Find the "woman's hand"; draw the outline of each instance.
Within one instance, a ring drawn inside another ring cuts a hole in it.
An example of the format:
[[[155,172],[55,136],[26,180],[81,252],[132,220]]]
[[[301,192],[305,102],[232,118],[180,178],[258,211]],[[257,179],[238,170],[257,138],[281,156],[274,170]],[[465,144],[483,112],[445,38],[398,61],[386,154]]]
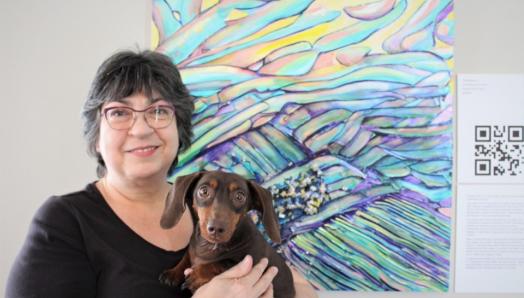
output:
[[[265,257],[257,264],[253,267],[253,261],[252,257],[248,255],[239,263],[233,267],[219,275],[215,276],[210,282],[201,287],[194,293],[193,297],[208,298],[217,297],[221,298],[226,297],[239,297],[243,298],[258,297],[269,298],[273,297],[273,292],[272,281],[279,270],[275,267],[271,267],[264,273],[269,261]]]

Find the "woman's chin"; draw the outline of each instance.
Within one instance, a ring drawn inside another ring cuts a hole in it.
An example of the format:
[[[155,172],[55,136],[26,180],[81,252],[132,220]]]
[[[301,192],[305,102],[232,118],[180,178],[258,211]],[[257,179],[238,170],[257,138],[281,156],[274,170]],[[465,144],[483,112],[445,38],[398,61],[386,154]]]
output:
[[[146,167],[138,167],[140,168],[135,168],[131,170],[127,171],[126,176],[128,179],[133,180],[142,180],[161,179],[165,180],[165,179],[167,175],[167,170],[162,169],[158,168]]]

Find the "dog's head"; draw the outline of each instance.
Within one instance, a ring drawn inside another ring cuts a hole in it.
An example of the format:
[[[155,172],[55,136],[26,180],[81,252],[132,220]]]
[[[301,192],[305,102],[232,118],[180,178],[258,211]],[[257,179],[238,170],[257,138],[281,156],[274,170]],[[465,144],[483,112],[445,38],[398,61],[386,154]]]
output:
[[[224,243],[229,241],[234,232],[239,221],[245,216],[247,211],[255,209],[262,213],[262,221],[270,238],[277,243],[281,242],[278,222],[273,207],[271,193],[257,184],[243,178],[239,175],[217,171],[211,172],[199,172],[185,176],[177,177],[173,189],[168,196],[161,220],[161,226],[166,229],[174,226],[180,220],[186,205],[193,207],[193,214],[198,217],[200,233],[207,241],[214,243]]]

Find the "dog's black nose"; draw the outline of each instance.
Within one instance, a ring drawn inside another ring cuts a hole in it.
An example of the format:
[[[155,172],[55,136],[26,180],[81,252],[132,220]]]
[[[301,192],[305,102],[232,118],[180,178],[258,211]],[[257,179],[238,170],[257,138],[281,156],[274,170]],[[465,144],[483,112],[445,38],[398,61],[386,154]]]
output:
[[[218,236],[222,235],[225,231],[225,230],[224,226],[220,223],[216,221],[209,221],[207,225],[207,230],[209,234],[214,236]]]

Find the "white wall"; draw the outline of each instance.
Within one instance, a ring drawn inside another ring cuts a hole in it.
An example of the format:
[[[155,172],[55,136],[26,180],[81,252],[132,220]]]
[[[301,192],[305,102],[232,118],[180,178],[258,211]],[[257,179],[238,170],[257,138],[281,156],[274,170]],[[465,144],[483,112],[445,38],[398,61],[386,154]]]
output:
[[[5,282],[11,264],[25,237],[32,215],[48,196],[78,190],[96,178],[96,162],[87,156],[82,134],[80,112],[91,81],[99,64],[109,55],[120,48],[149,47],[149,42],[146,38],[150,22],[149,1],[105,0],[0,0],[0,143],[0,290],[0,297],[4,294]]]
[[[35,211],[48,196],[80,189],[87,183],[95,179],[95,161],[87,157],[81,133],[80,109],[96,69],[102,60],[117,49],[139,47],[144,49],[149,46],[148,33],[150,0],[131,1],[119,0],[46,0],[1,0],[0,5],[0,86],[2,102],[0,117],[0,156],[2,160],[0,167],[0,294],[4,293],[5,281],[10,266],[25,236],[31,218]],[[455,0],[456,25],[456,71],[460,73],[511,72],[524,72],[524,37],[522,39],[524,0]],[[351,297],[476,297],[493,298],[497,297],[516,298],[523,294],[473,294],[469,295],[449,293],[436,294],[368,293],[351,293]],[[347,293],[323,293],[321,297],[346,297]]]
[[[524,73],[524,17],[522,13],[524,9],[524,0],[454,0],[455,4],[456,24],[457,29],[455,38],[456,42],[455,46],[456,68],[456,73]]]

